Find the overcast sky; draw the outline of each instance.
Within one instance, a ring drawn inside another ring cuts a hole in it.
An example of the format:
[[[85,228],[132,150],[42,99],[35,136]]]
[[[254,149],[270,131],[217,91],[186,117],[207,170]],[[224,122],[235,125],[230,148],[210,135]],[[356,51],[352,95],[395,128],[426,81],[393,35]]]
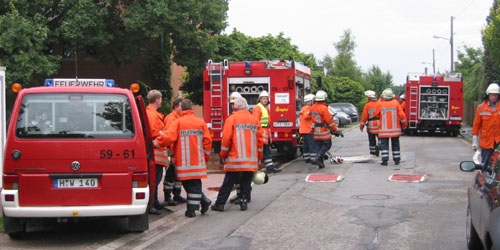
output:
[[[351,0],[247,0],[229,0],[228,20],[229,26],[224,33],[232,33],[233,27],[247,35],[255,37],[271,34],[275,36],[282,32],[303,52],[314,54],[317,59],[321,59],[327,54],[335,56],[336,52],[333,43],[338,42],[346,29],[351,29],[357,46],[354,52],[356,62],[365,72],[373,65],[377,65],[385,72],[389,71],[393,76],[393,82],[398,85],[404,83],[408,72],[424,72],[425,66],[432,74],[432,65],[423,63],[432,63],[432,50],[435,49],[436,70],[443,72],[450,69],[451,60],[449,40],[432,38],[436,36],[450,38],[450,18],[454,15],[454,60],[457,61],[457,49],[461,49],[465,45],[476,48],[481,47],[481,31],[485,26],[485,20],[494,1],[491,0]]]

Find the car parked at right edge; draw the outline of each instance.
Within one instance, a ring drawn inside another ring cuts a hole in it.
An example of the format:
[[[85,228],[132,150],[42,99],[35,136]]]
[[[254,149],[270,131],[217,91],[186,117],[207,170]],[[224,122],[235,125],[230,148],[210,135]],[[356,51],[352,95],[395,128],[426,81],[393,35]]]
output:
[[[466,234],[468,249],[480,249],[495,250],[500,249],[500,171],[500,144],[497,144],[494,152],[492,152],[486,163],[477,164],[471,161],[464,161],[460,163],[460,170],[467,172],[471,172],[477,169],[478,170],[472,184],[468,189],[468,203],[466,219]]]

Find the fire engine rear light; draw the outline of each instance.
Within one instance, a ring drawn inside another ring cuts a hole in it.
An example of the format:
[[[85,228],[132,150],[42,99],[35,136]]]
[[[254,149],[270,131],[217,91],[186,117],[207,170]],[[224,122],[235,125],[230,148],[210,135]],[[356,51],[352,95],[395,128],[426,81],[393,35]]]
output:
[[[289,90],[293,90],[294,88],[293,76],[289,76],[288,79],[288,88]]]
[[[132,184],[133,188],[144,188],[148,186],[148,174],[146,173],[134,173],[132,176]]]
[[[11,194],[7,194],[6,196],[5,194],[5,201],[10,202],[14,202],[15,200],[15,195]]]
[[[14,175],[4,174],[3,177],[3,189],[6,190],[18,190],[18,175]]]
[[[146,195],[145,193],[141,192],[137,193],[136,194],[135,199],[137,200],[141,200],[145,199]]]

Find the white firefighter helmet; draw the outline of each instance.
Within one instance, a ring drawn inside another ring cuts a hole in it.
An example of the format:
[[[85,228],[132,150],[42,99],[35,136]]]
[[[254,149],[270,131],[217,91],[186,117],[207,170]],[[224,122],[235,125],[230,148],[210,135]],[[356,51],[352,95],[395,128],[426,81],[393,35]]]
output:
[[[317,92],[315,96],[315,101],[325,101],[328,96],[328,95],[325,91],[321,90],[317,91]]]
[[[262,90],[264,91],[261,91],[258,97],[258,100],[262,99],[260,98],[263,97],[268,97],[269,99],[269,95],[267,91],[266,90]]]
[[[406,96],[404,92],[401,96],[400,94],[400,99],[405,100],[406,98]]]
[[[232,92],[230,95],[229,99],[229,103],[233,103],[237,100],[235,99],[241,98],[242,98],[242,97],[240,93],[235,91],[236,92]]]
[[[393,99],[395,95],[394,94],[392,90],[393,89],[388,88],[386,89],[382,92],[381,97],[385,100],[389,100]]]
[[[491,83],[486,90],[486,94],[500,94],[500,88],[498,84],[496,83]]]
[[[309,102],[314,100],[315,96],[314,94],[307,94],[304,98],[304,102]]]
[[[366,92],[364,93],[366,97],[371,98],[371,99],[376,98],[376,94],[375,91],[371,90],[366,90],[368,91],[364,91]]]
[[[258,172],[254,172],[253,177],[253,182],[258,185],[264,184],[268,182],[269,178],[267,174],[266,173],[261,171],[256,171]]]

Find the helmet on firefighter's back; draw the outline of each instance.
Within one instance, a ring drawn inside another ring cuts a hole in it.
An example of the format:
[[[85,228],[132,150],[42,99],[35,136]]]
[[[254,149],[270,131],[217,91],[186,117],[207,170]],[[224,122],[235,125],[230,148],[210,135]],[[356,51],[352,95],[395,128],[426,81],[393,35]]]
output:
[[[261,91],[258,97],[258,101],[261,101],[259,100],[263,97],[268,97],[269,100],[269,95],[267,91],[266,90],[262,90],[264,91]]]
[[[325,91],[321,90],[317,91],[317,92],[315,96],[315,101],[325,101],[328,96],[328,95]]]
[[[486,94],[500,94],[500,88],[498,84],[496,83],[491,83],[486,90]]]
[[[364,91],[366,92],[364,93],[366,97],[370,98],[374,99],[372,98],[376,98],[376,94],[375,91],[371,90],[366,90],[368,91]]]
[[[314,94],[307,94],[304,98],[304,102],[309,102],[314,100],[315,96]]]
[[[229,103],[233,103],[237,100],[235,99],[242,98],[241,94],[240,93],[235,91],[236,92],[233,92],[230,94]]]
[[[335,113],[334,109],[332,108],[334,107],[328,106],[328,110],[331,115],[333,116]]]
[[[258,185],[264,184],[268,182],[269,178],[267,174],[267,173],[260,171],[256,171],[258,172],[254,172],[253,177],[253,182]]]
[[[388,88],[384,90],[381,95],[381,98],[385,100],[389,100],[393,99],[395,95],[394,94],[392,90],[393,89]]]
[[[405,100],[406,99],[406,95],[405,94],[401,94],[403,95],[400,95],[400,99]]]

